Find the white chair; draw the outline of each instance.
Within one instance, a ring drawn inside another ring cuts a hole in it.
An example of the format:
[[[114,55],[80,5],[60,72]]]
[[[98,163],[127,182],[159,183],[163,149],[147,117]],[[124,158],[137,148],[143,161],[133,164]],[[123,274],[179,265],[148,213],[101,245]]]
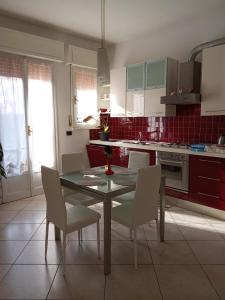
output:
[[[63,232],[63,245],[62,258],[63,274],[65,274],[65,258],[66,238],[66,234],[77,230],[79,231],[83,228],[92,224],[97,223],[97,243],[98,257],[100,257],[100,244],[99,221],[102,216],[98,213],[84,206],[80,205],[73,206],[67,209],[66,210],[65,202],[62,195],[62,191],[60,183],[59,175],[58,171],[42,166],[41,169],[42,181],[47,203],[46,222],[45,250],[45,259],[47,255],[48,239],[49,223],[52,223]]]
[[[144,168],[138,170],[137,182],[136,186],[136,190],[133,201],[130,201],[112,208],[112,220],[117,222],[129,228],[131,232],[134,231],[134,264],[137,269],[137,255],[136,234],[136,230],[139,225],[142,225],[152,220],[157,220],[158,216],[158,205],[160,194],[161,170],[160,166],[151,166]]]
[[[82,153],[72,153],[70,154],[63,154],[62,157],[62,170],[63,174],[68,173],[75,171],[79,171],[85,169],[84,161]],[[63,190],[65,201],[73,205],[81,204],[85,206],[89,206],[95,204],[99,202],[99,200],[91,197],[82,193],[77,192],[71,189],[67,188],[64,187]]]
[[[149,163],[150,157],[149,153],[137,151],[130,151],[129,156],[128,164],[128,168],[131,169],[137,170],[141,168],[149,166]],[[121,203],[126,203],[124,202],[133,200],[135,191],[133,191],[113,198],[113,202],[114,201]]]

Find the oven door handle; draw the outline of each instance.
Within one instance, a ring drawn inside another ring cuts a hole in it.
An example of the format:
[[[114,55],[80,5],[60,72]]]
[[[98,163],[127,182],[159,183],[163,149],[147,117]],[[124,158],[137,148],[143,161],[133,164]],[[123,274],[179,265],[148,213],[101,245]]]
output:
[[[159,163],[161,164],[173,166],[182,166],[185,164],[181,161],[179,161],[167,160],[159,159]]]

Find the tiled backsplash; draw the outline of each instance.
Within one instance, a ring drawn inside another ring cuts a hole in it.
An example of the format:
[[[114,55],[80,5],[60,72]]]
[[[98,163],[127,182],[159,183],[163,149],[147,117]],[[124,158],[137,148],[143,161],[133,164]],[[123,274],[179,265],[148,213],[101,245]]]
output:
[[[169,141],[174,142],[178,141],[184,143],[217,143],[218,138],[221,134],[225,134],[225,116],[200,116],[200,105],[184,105],[186,106],[177,105],[177,117],[134,117],[136,118],[127,117],[109,118],[110,132],[110,138],[117,139],[138,139],[139,132],[142,132],[143,140]],[[99,139],[99,129],[90,130],[90,139]]]

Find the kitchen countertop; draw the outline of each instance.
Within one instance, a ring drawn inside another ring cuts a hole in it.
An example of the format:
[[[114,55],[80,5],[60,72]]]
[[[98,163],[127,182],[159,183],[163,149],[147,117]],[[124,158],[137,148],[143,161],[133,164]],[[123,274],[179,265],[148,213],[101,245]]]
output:
[[[170,152],[187,154],[192,155],[208,156],[211,157],[225,158],[225,148],[223,149],[220,148],[215,145],[207,145],[206,149],[208,149],[206,151],[202,152],[198,152],[192,151],[188,149],[177,148],[173,148],[164,146],[161,146],[160,143],[155,143],[143,145],[143,144],[129,142],[118,140],[107,141],[95,140],[90,140],[90,144],[103,145],[131,148],[147,150],[159,151]]]

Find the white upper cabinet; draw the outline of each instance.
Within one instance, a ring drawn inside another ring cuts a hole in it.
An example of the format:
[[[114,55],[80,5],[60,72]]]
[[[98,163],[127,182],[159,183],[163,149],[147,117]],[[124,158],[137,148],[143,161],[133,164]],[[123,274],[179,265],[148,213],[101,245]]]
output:
[[[221,45],[203,50],[202,63],[202,74],[201,97],[201,115],[205,116],[214,115],[225,115],[225,45]]]
[[[129,117],[139,117],[144,116],[144,90],[138,90],[136,91],[129,91],[127,92],[126,105],[126,115]]]
[[[173,59],[167,58],[162,60],[154,61],[150,61],[146,63],[145,84],[145,89],[144,96],[145,100],[144,111],[144,116],[148,117],[151,116],[176,116],[176,105],[169,105],[161,104],[160,101],[161,96],[169,95],[173,92],[176,92],[177,88],[177,80],[178,62]]]
[[[126,67],[121,67],[123,68],[113,69],[110,72],[110,80],[111,84],[110,85],[110,106],[111,116],[114,117],[118,117],[125,116],[126,96]]]

